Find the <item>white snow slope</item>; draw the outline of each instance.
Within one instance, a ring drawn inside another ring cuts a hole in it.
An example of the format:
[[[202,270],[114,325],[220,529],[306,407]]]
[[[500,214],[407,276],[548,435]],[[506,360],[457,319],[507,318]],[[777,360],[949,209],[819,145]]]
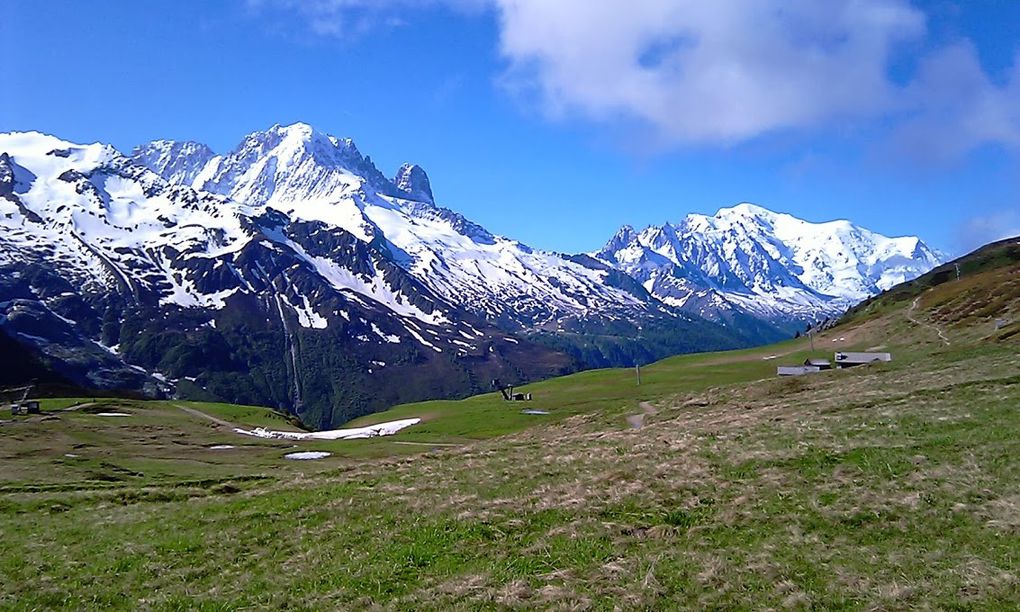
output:
[[[252,213],[250,207],[210,194],[199,194],[188,188],[170,185],[157,175],[137,165],[106,144],[77,145],[37,133],[0,134],[0,153],[6,153],[14,167],[13,199],[0,197],[0,264],[41,260],[59,265],[61,272],[83,289],[118,286],[135,295],[142,285],[155,291],[164,303],[174,302],[184,306],[220,307],[224,294],[199,292],[184,274],[170,266],[176,254],[185,253],[195,257],[216,257],[240,248],[252,234],[243,228],[242,217]]]

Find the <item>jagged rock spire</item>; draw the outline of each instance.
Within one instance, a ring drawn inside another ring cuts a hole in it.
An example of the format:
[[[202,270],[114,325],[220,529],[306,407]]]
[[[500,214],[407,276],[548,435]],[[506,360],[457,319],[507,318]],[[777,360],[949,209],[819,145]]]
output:
[[[396,187],[401,193],[406,195],[409,199],[434,203],[433,194],[431,188],[429,179],[425,171],[419,166],[415,164],[405,163],[400,167],[395,176],[393,182]]]

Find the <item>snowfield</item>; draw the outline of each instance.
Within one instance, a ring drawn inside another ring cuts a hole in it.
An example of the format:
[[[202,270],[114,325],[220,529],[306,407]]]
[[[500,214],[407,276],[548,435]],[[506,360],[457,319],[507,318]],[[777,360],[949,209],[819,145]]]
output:
[[[250,430],[239,428],[233,429],[237,433],[261,438],[272,439],[303,440],[340,440],[361,439],[382,436],[392,435],[406,428],[421,422],[421,418],[409,418],[362,427],[312,432],[294,432],[269,430],[261,427]]]

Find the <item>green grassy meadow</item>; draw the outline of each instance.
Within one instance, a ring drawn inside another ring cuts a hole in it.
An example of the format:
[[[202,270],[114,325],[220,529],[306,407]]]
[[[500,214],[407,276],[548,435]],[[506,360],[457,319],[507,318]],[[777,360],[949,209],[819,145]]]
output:
[[[640,387],[633,369],[591,371],[522,387],[535,401],[509,404],[493,393],[464,400],[411,403],[352,422],[352,426],[418,415],[424,422],[391,437],[352,441],[300,442],[246,438],[188,408],[242,427],[293,428],[285,418],[264,409],[200,403],[105,400],[71,411],[89,398],[46,401],[44,414],[0,423],[0,608],[287,609],[873,609],[1014,609],[1020,596],[1020,335],[992,326],[992,318],[1020,316],[1019,266],[1008,263],[861,308],[840,325],[817,335],[813,353],[806,338],[751,350],[675,357],[642,368]],[[892,351],[894,362],[794,378],[775,378],[775,366],[851,349]],[[322,461],[286,461],[282,455],[296,449],[334,452]],[[521,415],[521,408],[547,410],[548,416]],[[131,417],[99,417],[100,410],[130,413]],[[640,429],[626,419],[642,413]]]

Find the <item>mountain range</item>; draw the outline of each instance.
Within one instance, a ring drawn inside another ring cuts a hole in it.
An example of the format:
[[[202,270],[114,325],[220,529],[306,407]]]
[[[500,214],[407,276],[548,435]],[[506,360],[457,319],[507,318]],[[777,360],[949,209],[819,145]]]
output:
[[[638,231],[624,226],[597,252],[572,255],[542,251],[497,234],[436,203],[430,179],[421,167],[406,163],[389,179],[349,140],[327,135],[301,123],[249,134],[232,152],[220,155],[201,143],[160,140],[145,144],[126,155],[106,144],[79,145],[34,132],[0,134],[0,342],[23,349],[23,363],[35,363],[67,385],[276,406],[294,413],[312,427],[327,427],[396,403],[434,397],[455,397],[486,390],[493,378],[519,383],[583,368],[641,363],[679,352],[742,347],[778,339],[941,263],[943,256],[915,237],[887,238],[845,221],[811,223],[748,203]]]
[[[776,323],[793,318],[813,319],[820,315],[839,312],[868,297],[922,274],[945,259],[916,237],[887,238],[843,220],[815,224],[747,203],[719,210],[715,216],[690,214],[679,223],[648,227],[639,232],[625,225],[595,256],[638,280],[651,294],[666,304],[714,319],[729,311],[743,311]]]

